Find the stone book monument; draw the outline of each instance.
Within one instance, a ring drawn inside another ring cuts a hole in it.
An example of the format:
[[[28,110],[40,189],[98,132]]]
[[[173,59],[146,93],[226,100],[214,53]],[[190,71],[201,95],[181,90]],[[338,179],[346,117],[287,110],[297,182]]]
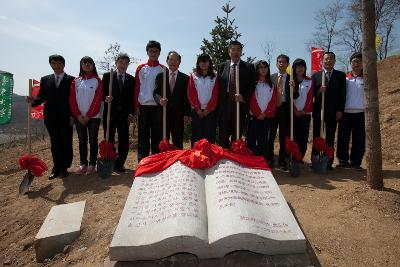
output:
[[[306,240],[270,171],[247,168],[227,159],[222,159],[213,167],[203,170],[190,168],[178,161],[162,172],[147,174],[135,178],[110,246],[109,257],[114,261],[154,260],[183,252],[194,254],[201,258],[219,258],[230,252],[240,250],[246,250],[269,255],[305,253],[306,247]]]

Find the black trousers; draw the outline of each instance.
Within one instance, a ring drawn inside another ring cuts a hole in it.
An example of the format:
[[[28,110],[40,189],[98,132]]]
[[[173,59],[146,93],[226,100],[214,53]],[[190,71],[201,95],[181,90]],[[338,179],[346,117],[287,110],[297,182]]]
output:
[[[307,150],[307,145],[308,141],[311,116],[310,114],[306,114],[300,117],[294,116],[293,121],[293,131],[294,139],[299,146],[302,154],[304,156]]]
[[[337,114],[326,114],[324,120],[326,137],[325,135],[326,142],[330,147],[334,148],[335,135],[337,126],[336,115]],[[315,137],[320,137],[320,133],[321,117],[319,112],[315,113],[313,113],[313,139],[317,138]],[[333,163],[333,159],[332,158],[329,162],[329,166],[331,167]],[[317,150],[316,152],[313,148],[312,153],[314,155],[318,154]]]
[[[211,111],[206,117],[202,118],[199,117],[194,109],[192,109],[190,114],[191,118],[191,146],[193,147],[195,142],[199,141],[200,139],[204,138],[209,142],[213,144],[215,143],[216,138],[217,116],[216,112],[215,111]]]
[[[109,142],[115,143],[115,137],[116,131],[118,134],[118,149],[117,151],[118,157],[115,162],[115,167],[122,167],[125,163],[129,150],[129,127],[128,116],[121,114],[122,115],[111,117],[110,119],[109,138]],[[107,115],[104,111],[103,122],[104,136],[104,140],[106,136],[107,122]]]
[[[182,114],[181,115],[177,115],[167,111],[167,133],[166,131],[167,136],[167,140],[170,140],[172,136],[172,144],[176,147],[180,149],[183,149],[183,144],[184,124],[184,118]],[[161,133],[161,139],[162,137],[162,131]],[[162,116],[161,119],[162,121]],[[161,126],[162,128],[162,123]]]
[[[266,118],[263,120],[259,120],[254,116],[250,116],[248,119],[247,128],[248,126],[246,139],[247,147],[255,154],[253,155],[262,156],[267,160],[271,158],[268,154],[267,144],[271,125],[274,120]]]
[[[350,159],[350,164],[360,166],[365,152],[365,119],[364,112],[357,113],[343,113],[342,119],[340,120],[338,128],[337,153],[337,157],[340,163],[348,163]],[[350,156],[349,155],[349,148],[350,136],[352,140],[352,144]]]
[[[151,106],[139,105],[138,132],[138,162],[145,157],[149,156],[151,147],[151,154],[155,154],[159,153],[159,144],[162,139],[162,108],[158,106]]]
[[[80,165],[88,165],[88,163],[93,166],[97,166],[96,165],[98,150],[98,135],[100,123],[100,118],[91,118],[87,124],[83,126],[77,119],[75,122],[76,129],[79,141]],[[89,163],[88,160],[88,150],[87,145],[89,140],[89,148],[90,152]]]
[[[227,93],[224,99],[220,100],[220,104],[218,108],[218,118],[219,140],[219,145],[224,148],[229,149],[230,147],[230,143],[235,140],[242,136],[243,130],[245,126],[246,112],[244,104],[240,103],[239,122],[239,137],[236,134],[236,101],[229,99],[229,94]]]
[[[285,164],[286,151],[285,150],[285,139],[289,134],[289,114],[285,101],[280,105],[282,106],[277,107],[276,113],[271,124],[267,147],[268,151],[268,156],[269,156],[268,160],[273,163],[274,159],[274,144],[277,133],[278,125],[279,127],[279,164]]]
[[[73,128],[70,124],[69,119],[58,123],[46,122],[45,125],[49,134],[51,146],[51,150],[53,162],[53,168],[52,172],[55,173],[62,171],[66,171],[71,166],[73,157],[72,139],[73,133]]]

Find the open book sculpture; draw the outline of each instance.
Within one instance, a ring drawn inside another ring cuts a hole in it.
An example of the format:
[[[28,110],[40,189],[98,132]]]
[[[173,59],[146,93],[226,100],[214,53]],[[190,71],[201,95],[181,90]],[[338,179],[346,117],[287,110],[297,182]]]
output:
[[[110,246],[110,260],[125,261],[158,259],[182,252],[192,253],[201,258],[216,258],[237,250],[246,250],[270,255],[281,254],[304,253],[306,245],[305,238],[268,167],[263,158],[245,154],[239,154],[208,143],[205,139],[196,143],[194,149],[164,152],[144,159],[138,167],[134,181]]]

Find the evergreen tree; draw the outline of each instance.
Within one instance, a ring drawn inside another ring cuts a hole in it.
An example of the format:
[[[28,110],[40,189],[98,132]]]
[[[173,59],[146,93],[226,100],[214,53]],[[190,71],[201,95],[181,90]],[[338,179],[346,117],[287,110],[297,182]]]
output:
[[[213,21],[217,24],[210,33],[211,35],[211,39],[210,41],[204,38],[203,37],[202,44],[200,50],[204,53],[209,54],[214,64],[216,65],[221,63],[228,59],[229,59],[228,50],[229,43],[234,40],[238,40],[241,36],[241,33],[238,33],[238,26],[234,25],[235,19],[230,19],[230,15],[235,8],[234,6],[231,6],[229,2],[221,8],[224,13],[224,17],[218,17]],[[253,62],[255,58],[247,57],[247,62]]]

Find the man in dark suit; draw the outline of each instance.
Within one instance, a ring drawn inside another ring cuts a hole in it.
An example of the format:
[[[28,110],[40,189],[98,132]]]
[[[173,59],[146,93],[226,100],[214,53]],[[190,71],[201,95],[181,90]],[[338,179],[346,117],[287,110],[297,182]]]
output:
[[[217,78],[219,82],[219,88],[218,105],[217,109],[218,113],[219,141],[219,145],[225,148],[230,148],[230,142],[239,139],[243,132],[245,125],[245,120],[249,105],[249,100],[255,88],[255,70],[253,64],[247,63],[241,60],[242,51],[243,45],[238,41],[232,41],[229,45],[228,52],[230,59],[217,66]],[[239,133],[238,137],[236,133],[236,103],[240,102],[239,123],[240,121]],[[236,94],[236,68],[239,67],[239,94]]]
[[[325,102],[324,117],[326,137],[326,141],[329,146],[334,147],[335,134],[338,121],[340,120],[344,111],[346,96],[346,80],[345,73],[334,69],[335,61],[335,54],[329,51],[324,53],[323,60],[323,70],[313,74],[312,78],[314,86],[314,94],[313,125],[313,138],[320,137],[321,113],[322,92],[325,92]],[[325,75],[326,86],[322,86],[322,75]],[[328,169],[332,169],[333,158],[328,165]],[[317,154],[317,151],[313,150],[312,154]]]
[[[155,89],[153,93],[154,99],[160,106],[167,105],[167,140],[169,140],[171,134],[173,145],[180,149],[183,149],[184,118],[190,114],[190,108],[187,96],[187,88],[189,77],[185,74],[179,71],[178,70],[181,60],[181,56],[175,51],[170,51],[167,56],[167,60],[168,68],[166,76],[166,98],[162,98],[163,92],[163,73],[159,73],[156,78]],[[160,116],[162,116],[162,111],[160,108]]]
[[[274,159],[274,144],[277,132],[278,127],[279,125],[279,158],[278,156],[279,165],[283,170],[287,170],[286,163],[285,138],[289,135],[290,131],[290,88],[289,83],[290,79],[289,75],[286,71],[289,64],[289,56],[282,54],[277,57],[277,61],[276,65],[278,69],[278,73],[271,74],[271,79],[275,87],[277,98],[277,109],[271,125],[270,133],[268,139],[267,148],[268,162],[271,168],[273,167]],[[296,98],[298,97],[298,93],[296,90],[293,97]]]
[[[109,91],[110,73],[105,73],[102,80],[103,88],[103,98],[105,102],[103,117],[104,136],[106,134],[108,107],[108,103],[112,103],[111,108],[109,134],[109,141],[113,143],[115,142],[115,133],[118,132],[118,157],[115,162],[115,171],[120,172],[125,172],[125,166],[124,166],[129,150],[129,123],[133,121],[135,109],[134,105],[135,87],[135,81],[134,77],[126,72],[129,65],[130,59],[128,55],[124,53],[120,53],[116,60],[116,66],[117,70],[113,75],[113,85],[112,96],[109,96]]]
[[[64,72],[65,60],[61,55],[51,55],[49,58],[49,63],[54,72],[54,73],[41,78],[39,93],[35,98],[31,97],[26,98],[34,108],[44,102],[44,121],[50,138],[53,163],[53,167],[50,175],[49,180],[53,179],[57,177],[63,178],[69,175],[67,169],[71,166],[73,155],[72,144],[73,122],[72,113],[69,104],[69,96],[71,88],[71,83],[74,78]]]

